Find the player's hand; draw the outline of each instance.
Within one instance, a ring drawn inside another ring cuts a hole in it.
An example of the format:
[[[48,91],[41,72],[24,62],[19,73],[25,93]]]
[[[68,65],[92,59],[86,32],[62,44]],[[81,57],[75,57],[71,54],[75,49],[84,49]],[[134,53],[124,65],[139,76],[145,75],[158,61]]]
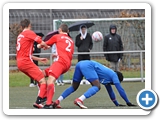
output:
[[[37,44],[37,48],[42,48],[41,44]]]
[[[43,47],[43,50],[46,50],[50,48],[50,46],[47,46]]]
[[[46,64],[48,61],[48,59],[46,58],[39,58],[39,60],[41,63]]]
[[[37,48],[43,48],[45,50],[50,48],[50,46],[48,46],[43,40],[41,43],[37,45]]]
[[[129,102],[129,103],[126,104],[129,106],[138,106],[136,105],[135,105]]]
[[[123,107],[127,105],[120,104],[116,107]]]

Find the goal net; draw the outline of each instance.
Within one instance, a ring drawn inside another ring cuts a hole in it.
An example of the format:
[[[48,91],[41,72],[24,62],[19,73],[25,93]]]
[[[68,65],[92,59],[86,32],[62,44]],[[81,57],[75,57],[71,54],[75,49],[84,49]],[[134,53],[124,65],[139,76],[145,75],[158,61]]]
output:
[[[143,17],[137,17],[139,18],[133,17],[135,18],[110,18],[90,19],[60,19],[62,20],[57,19],[53,20],[53,24],[54,30],[57,30],[60,24],[62,23],[66,23],[68,26],[72,24],[73,23],[80,21],[90,21],[94,23],[96,25],[94,25],[86,31],[92,35],[94,31],[100,31],[103,35],[103,37],[109,33],[109,28],[111,24],[115,24],[117,27],[117,35],[118,33],[121,37],[123,43],[124,51],[144,50],[145,50],[145,18]],[[123,58],[120,64],[120,70],[124,71],[128,71],[130,70],[135,71],[139,71],[135,76],[131,76],[134,77],[140,77],[141,72],[140,72],[142,66],[140,63],[140,53],[136,52],[137,53],[125,53],[123,54]],[[104,54],[100,54],[91,54],[91,59],[99,62],[106,65],[106,66],[110,67],[110,66],[109,62],[105,60]],[[93,42],[93,49],[90,51],[93,52],[103,52],[103,40],[100,42]],[[70,34],[75,43],[76,34],[77,36],[79,33],[79,31],[75,31],[71,32],[70,33]],[[74,54],[74,57],[72,62],[72,66],[76,66],[75,65],[77,62],[77,55]],[[143,52],[143,68],[145,71],[145,52]],[[75,52],[77,52],[77,48],[75,45]]]
[[[89,28],[88,31],[91,35],[96,31],[100,31],[103,35],[104,36],[108,34],[109,32],[109,27],[111,24],[115,24],[117,27],[117,34],[119,34],[120,35],[124,46],[124,50],[145,50],[145,18],[141,17],[137,18],[116,18],[92,19],[69,19],[53,20],[54,31],[55,29],[56,31],[61,23],[66,23],[68,26],[73,23],[79,21],[90,21],[94,23],[95,25]],[[93,45],[93,47],[92,52],[103,51],[103,40],[102,42],[98,42]],[[72,31],[74,32],[70,32],[71,37],[72,35],[73,40],[75,40],[76,35],[79,34],[79,31]],[[75,46],[75,51],[77,51],[77,49]]]

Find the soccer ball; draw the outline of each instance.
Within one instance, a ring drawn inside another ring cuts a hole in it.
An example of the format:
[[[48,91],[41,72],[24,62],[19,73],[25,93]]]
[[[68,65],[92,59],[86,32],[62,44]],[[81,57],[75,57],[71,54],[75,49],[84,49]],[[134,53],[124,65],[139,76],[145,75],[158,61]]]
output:
[[[95,31],[92,35],[92,40],[96,42],[102,41],[103,40],[103,36],[101,32],[99,31]]]

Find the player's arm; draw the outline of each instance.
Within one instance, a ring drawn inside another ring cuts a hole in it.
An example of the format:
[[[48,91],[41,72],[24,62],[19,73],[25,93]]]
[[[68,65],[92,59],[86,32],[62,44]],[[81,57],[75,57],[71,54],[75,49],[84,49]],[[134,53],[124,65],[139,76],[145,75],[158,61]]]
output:
[[[106,84],[108,85],[105,85],[105,87],[110,97],[110,98],[115,105],[118,106],[124,106],[126,105],[119,104],[117,100],[116,101],[116,97],[112,88],[110,84]]]
[[[57,40],[55,36],[52,37],[46,42],[41,41],[43,42],[39,44],[36,46],[39,48],[43,48],[44,50],[49,48],[55,43],[56,43]]]
[[[54,36],[49,39],[49,40],[45,42],[48,46],[52,46],[53,44],[57,42],[57,35],[54,35]]]
[[[37,48],[41,48],[48,49],[50,47],[46,44],[45,43],[42,39],[43,38],[37,35],[32,31],[29,31],[29,35],[27,36],[31,39],[29,40],[33,40],[38,43]]]
[[[34,56],[32,56],[32,58],[33,60],[43,62],[41,63],[45,64],[49,61],[48,60],[47,58],[41,58]]]
[[[41,43],[37,45],[37,48],[43,48],[45,50],[50,48],[50,46],[48,46],[43,40]]]
[[[128,99],[126,94],[120,83],[114,83],[115,86],[120,95],[125,101],[128,106],[137,106],[133,104],[128,100]]]

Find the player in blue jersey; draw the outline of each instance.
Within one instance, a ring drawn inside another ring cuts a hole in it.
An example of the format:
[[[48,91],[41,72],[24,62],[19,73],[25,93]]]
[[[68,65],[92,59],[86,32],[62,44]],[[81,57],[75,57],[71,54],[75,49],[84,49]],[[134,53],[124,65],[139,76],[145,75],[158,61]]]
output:
[[[83,101],[88,98],[89,98],[97,93],[100,89],[100,83],[104,85],[111,99],[116,106],[125,106],[120,104],[117,102],[114,92],[111,86],[111,84],[115,85],[115,86],[118,91],[120,95],[124,100],[128,106],[136,106],[129,101],[125,92],[120,83],[122,80],[123,82],[123,77],[122,73],[118,72],[116,72],[99,63],[95,61],[89,60],[85,60],[77,63],[75,69],[73,77],[73,81],[71,86],[64,91],[61,95],[54,103],[54,107],[55,107],[60,104],[60,102],[72,93],[76,91],[79,86],[81,81],[83,77],[91,83],[92,87],[87,90],[83,95],[76,99],[75,98],[74,104],[84,109],[88,107],[84,106]]]

